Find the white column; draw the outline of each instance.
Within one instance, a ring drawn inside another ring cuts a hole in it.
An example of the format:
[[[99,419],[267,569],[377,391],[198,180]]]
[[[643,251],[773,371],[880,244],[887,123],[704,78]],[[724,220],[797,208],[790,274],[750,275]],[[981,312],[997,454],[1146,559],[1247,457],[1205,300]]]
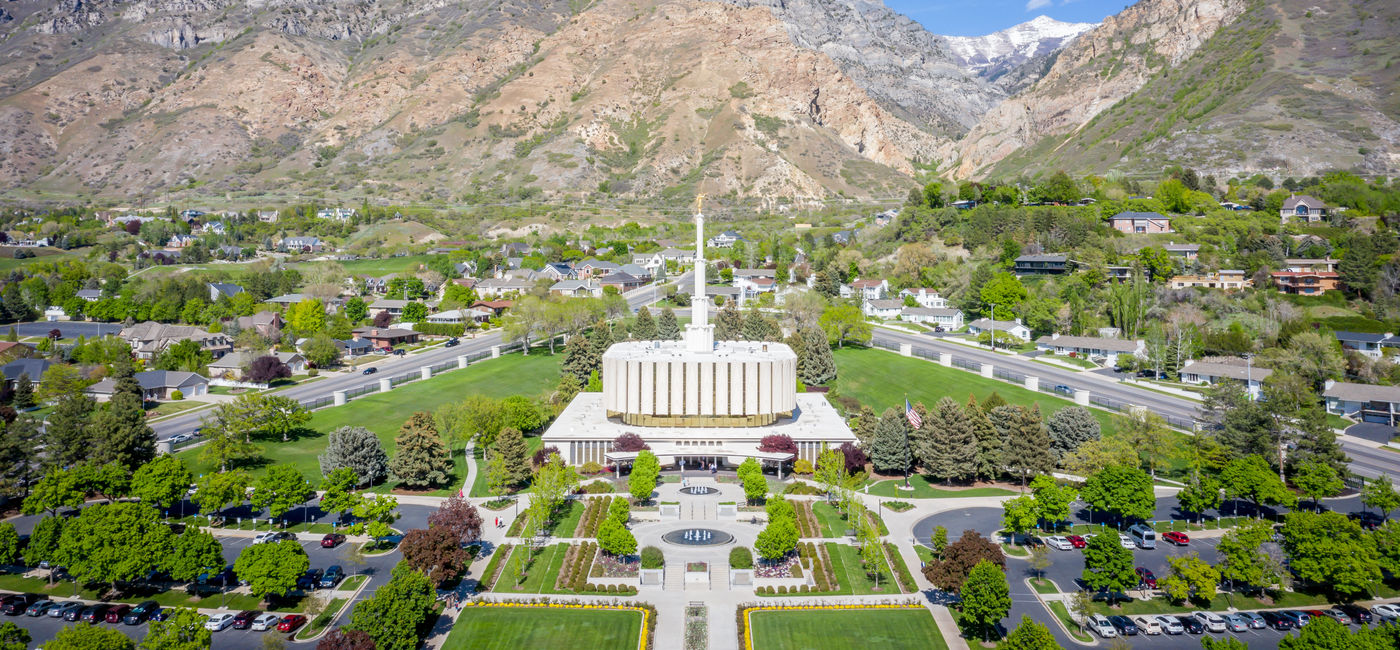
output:
[[[463,355],[457,357],[457,363],[459,369],[463,369],[467,368],[469,364],[467,356]]]
[[[912,356],[912,345],[908,343],[901,343],[899,349],[899,353],[903,356],[907,357]]]
[[[499,358],[501,353],[501,349],[499,345],[491,347],[491,358]]]
[[[951,367],[953,362],[952,354],[944,352],[939,352],[939,364],[947,367]]]
[[[347,392],[343,390],[333,392],[333,405],[340,406],[347,404]]]
[[[1024,380],[1024,387],[1029,390],[1034,391],[1038,390],[1038,377],[1027,376]]]
[[[391,380],[388,378],[380,378],[379,381],[379,388],[380,392],[386,392],[390,391],[392,387]]]
[[[420,368],[421,378],[425,380],[431,379],[432,375],[432,370],[430,366],[424,366]]]
[[[1090,391],[1086,390],[1074,390],[1074,400],[1076,404],[1087,406],[1090,404]]]
[[[994,367],[990,364],[983,363],[980,368],[982,377],[991,378],[994,376]]]

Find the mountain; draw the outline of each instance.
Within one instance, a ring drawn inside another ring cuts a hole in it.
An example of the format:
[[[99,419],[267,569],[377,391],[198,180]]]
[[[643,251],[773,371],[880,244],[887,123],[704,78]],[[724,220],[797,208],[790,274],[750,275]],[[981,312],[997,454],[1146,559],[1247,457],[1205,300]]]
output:
[[[955,58],[964,68],[987,80],[995,82],[1013,70],[1035,61],[1043,61],[1079,35],[1096,27],[1097,23],[1066,23],[1041,15],[1030,21],[987,35],[975,37],[944,36]],[[1033,78],[1024,85],[1034,82]]]

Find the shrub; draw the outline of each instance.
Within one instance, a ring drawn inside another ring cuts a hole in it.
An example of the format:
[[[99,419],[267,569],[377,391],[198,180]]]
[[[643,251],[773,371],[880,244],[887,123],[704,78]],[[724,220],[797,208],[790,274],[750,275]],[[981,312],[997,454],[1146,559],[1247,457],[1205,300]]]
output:
[[[608,584],[606,588],[607,593],[616,593],[617,589],[617,585],[613,584]]]
[[[308,370],[308,377],[315,377],[319,376],[319,370],[314,368]]]
[[[602,465],[593,461],[588,461],[582,465],[581,472],[585,474],[597,474],[603,471]]]
[[[170,393],[170,399],[175,401],[184,400],[184,394],[179,390],[175,390]]]
[[[753,566],[753,559],[752,554],[749,548],[740,546],[732,549],[729,556],[729,563],[732,569],[751,569]]]
[[[778,593],[781,594],[785,595],[788,593],[788,589],[786,585],[782,586],[778,586]]]
[[[801,593],[809,593],[810,590],[808,585],[804,584],[805,585],[801,585],[800,590]]]
[[[798,459],[793,466],[793,472],[802,475],[811,475],[814,471],[813,465],[808,459]]]
[[[664,557],[663,553],[659,548],[652,546],[646,546],[641,551],[641,566],[645,569],[660,569],[664,564]]]

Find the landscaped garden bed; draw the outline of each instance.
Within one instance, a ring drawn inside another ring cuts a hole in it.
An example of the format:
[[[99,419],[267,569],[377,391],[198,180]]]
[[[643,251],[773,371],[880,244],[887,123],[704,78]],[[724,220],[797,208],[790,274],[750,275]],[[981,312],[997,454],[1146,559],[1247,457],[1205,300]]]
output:
[[[610,578],[636,578],[641,564],[637,556],[629,556],[619,557],[610,555],[606,553],[599,553],[594,562],[593,577]]]
[[[801,571],[797,557],[789,556],[784,559],[772,562],[764,561],[758,563],[754,569],[755,578],[789,578],[801,576]],[[797,575],[793,575],[795,568]]]

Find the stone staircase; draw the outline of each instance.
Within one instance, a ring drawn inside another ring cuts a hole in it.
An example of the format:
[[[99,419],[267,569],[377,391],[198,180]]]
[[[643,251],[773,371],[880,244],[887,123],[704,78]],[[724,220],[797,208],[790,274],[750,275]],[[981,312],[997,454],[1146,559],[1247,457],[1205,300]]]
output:
[[[709,566],[709,572],[710,590],[715,591],[726,591],[730,589],[728,571],[728,565],[715,562],[711,562]]]
[[[717,512],[718,507],[717,502],[706,499],[694,499],[686,501],[681,518],[685,520],[705,521],[718,519]]]
[[[663,591],[680,591],[684,589],[684,573],[685,568],[684,563],[667,562],[664,566]]]

